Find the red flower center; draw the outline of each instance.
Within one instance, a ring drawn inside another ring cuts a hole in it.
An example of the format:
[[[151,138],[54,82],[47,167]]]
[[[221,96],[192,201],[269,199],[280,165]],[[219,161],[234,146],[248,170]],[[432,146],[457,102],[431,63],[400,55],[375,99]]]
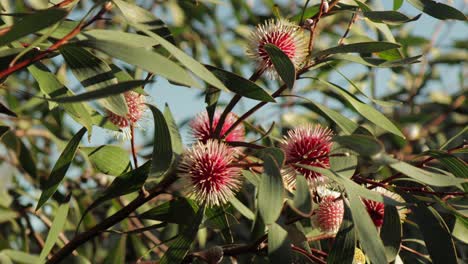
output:
[[[259,55],[263,61],[268,67],[273,65],[264,46],[267,44],[272,44],[276,46],[284,52],[290,59],[294,58],[296,51],[296,46],[293,38],[290,33],[286,32],[272,32],[269,34],[265,35],[265,37],[259,42],[258,47],[258,51]]]

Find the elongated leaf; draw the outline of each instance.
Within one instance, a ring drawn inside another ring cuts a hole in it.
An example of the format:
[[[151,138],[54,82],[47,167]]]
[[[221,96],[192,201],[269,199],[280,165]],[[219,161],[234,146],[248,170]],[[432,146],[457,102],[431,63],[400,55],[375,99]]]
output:
[[[270,262],[275,264],[292,263],[291,243],[288,238],[288,232],[281,227],[281,226],[276,223],[272,223],[269,227],[268,236],[268,254]]]
[[[403,4],[404,0],[393,0],[393,10],[398,10]]]
[[[195,238],[197,233],[204,214],[204,205],[198,211],[191,224],[185,227],[177,238],[169,243],[169,248],[166,252],[161,259],[159,263],[162,264],[177,264],[182,263],[183,259],[187,254],[190,248],[190,246],[193,242]]]
[[[8,249],[6,249],[1,251],[0,252],[1,253],[3,253],[16,263],[30,264],[33,263],[40,263],[40,259],[39,256],[26,253],[21,251]]]
[[[358,163],[358,159],[356,153],[350,149],[343,146],[336,142],[334,142],[332,146],[331,154],[329,160],[331,169],[344,177],[350,178],[354,175]]]
[[[48,254],[49,254],[56,242],[65,225],[69,209],[69,203],[65,203],[60,205],[55,214],[55,217],[53,221],[45,242],[44,246],[41,251],[40,256],[41,261],[45,260]]]
[[[258,188],[258,206],[260,214],[265,224],[269,224],[274,223],[279,216],[281,212],[283,203],[284,191],[284,187],[282,178],[280,168],[282,161],[278,161],[273,155],[265,154],[263,158],[264,162],[264,172],[262,175],[260,184]],[[280,151],[279,153],[284,156]]]
[[[205,65],[229,90],[233,92],[248,98],[265,102],[275,102],[275,99],[270,95],[262,88],[253,82],[233,73],[224,70],[210,65]]]
[[[163,114],[169,129],[171,141],[172,149],[175,155],[180,155],[183,151],[183,145],[181,136],[179,130],[170,110],[169,106],[166,103],[165,107],[164,112]]]
[[[312,200],[309,188],[307,181],[303,175],[298,175],[296,178],[296,189],[293,202],[294,207],[298,210],[304,214],[310,214],[312,209]]]
[[[380,154],[384,151],[383,144],[379,141],[372,137],[364,135],[352,135],[348,136],[337,136],[332,139],[337,142],[341,145],[355,151],[363,156],[370,157]]]
[[[460,11],[448,5],[438,2],[430,0],[408,0],[409,3],[418,9],[429,15],[438,19],[444,20],[449,19],[453,19],[466,21],[466,16]]]
[[[55,193],[59,185],[63,179],[75,155],[77,149],[82,138],[86,131],[86,128],[83,128],[79,131],[78,131],[68,143],[59,158],[55,164],[49,177],[44,184],[43,191],[39,199],[36,209],[37,210]]]
[[[85,37],[80,40],[101,41],[114,41],[126,44],[134,47],[135,48],[150,48],[159,44],[159,42],[153,38],[137,34],[119,31],[114,30],[94,29],[83,32],[83,36]]]
[[[278,74],[288,87],[291,89],[293,88],[296,78],[296,70],[294,65],[290,59],[281,49],[276,46],[272,44],[267,44],[263,46],[268,54],[268,55]]]
[[[60,103],[74,103],[78,102],[89,101],[108,97],[118,95],[137,88],[153,81],[139,80],[133,80],[131,81],[122,82],[110,85],[106,87],[80,94],[69,96],[64,97],[64,96],[47,99],[48,100]]]
[[[3,46],[28,35],[36,32],[42,29],[50,26],[58,22],[66,17],[68,13],[66,10],[55,8],[49,8],[51,9],[42,10],[26,16],[13,25],[8,32],[3,35],[0,39],[0,46]]]
[[[359,43],[355,43],[342,45],[324,50],[318,52],[312,55],[315,57],[320,57],[333,54],[344,53],[371,53],[384,51],[392,49],[400,48],[400,45],[396,43],[386,42],[361,42]]]
[[[17,114],[15,113],[7,107],[2,103],[0,101],[0,113],[3,114],[8,115],[13,117],[17,117]]]
[[[380,232],[380,236],[383,242],[385,249],[387,260],[389,262],[393,262],[398,254],[399,253],[402,237],[402,229],[400,219],[397,208],[393,206],[386,205],[384,211],[384,218],[382,227]]]
[[[210,207],[206,208],[204,226],[206,226],[213,229],[220,230],[222,236],[224,240],[224,242],[230,244],[234,242],[232,227],[231,227],[233,222],[236,221],[232,216],[231,207],[217,206],[215,207]]]
[[[99,172],[110,175],[118,176],[130,169],[131,167],[128,151],[118,146],[106,145],[102,145],[97,147],[83,147],[79,149],[87,154],[90,160],[93,165]]]
[[[366,11],[362,13],[366,17],[375,22],[385,23],[387,24],[396,25],[413,21],[418,20],[421,15],[418,15],[412,18],[409,17],[399,12],[395,11]]]
[[[40,90],[45,94],[52,98],[65,95],[70,96],[74,96],[73,92],[61,83],[54,74],[52,74],[46,66],[39,62],[32,65],[27,68],[31,74],[36,80],[38,82]],[[89,133],[91,133],[93,123],[90,111],[86,108],[85,104],[77,103],[75,104],[67,104],[62,106],[65,111],[77,122],[87,128]]]
[[[119,240],[117,240],[115,245],[111,247],[107,256],[104,260],[103,264],[108,264],[125,263],[126,249],[127,249],[126,245],[127,237],[128,236],[122,235]]]
[[[385,68],[400,67],[419,62],[419,59],[423,56],[419,55],[402,59],[394,60],[389,61],[381,58],[365,57],[357,56],[349,54],[338,54],[331,57],[332,60],[343,60],[357,63],[372,67]]]
[[[141,48],[136,48],[132,45],[127,44],[116,41],[112,41],[96,39],[90,39],[82,42],[82,44],[101,51],[113,57],[121,60],[163,77],[176,83],[190,87],[199,87],[199,84],[181,67],[172,61],[154,51]]]
[[[352,105],[354,109],[364,117],[376,125],[404,139],[405,137],[397,127],[384,115],[375,109],[371,106],[361,102],[342,88],[332,83],[318,79],[322,83],[323,83],[329,87],[337,93]]]
[[[149,104],[149,106],[153,114],[155,128],[154,131],[154,139],[152,159],[152,165],[150,175],[150,177],[161,177],[170,169],[172,162],[173,155],[172,151],[171,136],[168,125],[164,116],[162,112],[155,107]]]
[[[171,223],[174,223],[182,225],[186,225],[191,224],[196,214],[197,207],[194,203],[190,201],[185,198],[180,197],[159,205],[143,213],[139,217],[142,219],[147,219],[154,220]]]
[[[21,161],[19,165],[33,178],[37,178],[37,170],[36,163],[30,150],[25,144],[22,139],[16,136],[13,132],[9,131],[5,131],[2,140],[5,145],[15,153],[19,161]]]
[[[349,199],[353,222],[355,226],[359,239],[361,246],[366,254],[369,258],[372,263],[387,263],[384,246],[371,219],[364,206],[359,196],[355,191],[348,188],[347,192]]]
[[[7,131],[8,133],[9,128],[8,126],[0,126],[0,140],[3,136],[3,134],[4,136]]]
[[[354,122],[348,118],[342,115],[338,112],[329,108],[326,106],[318,103],[308,99],[307,103],[301,105],[313,110],[317,109],[340,127],[345,133],[346,134],[351,134],[358,129],[359,125]]]
[[[245,205],[235,197],[233,197],[230,201],[231,205],[245,217],[248,219],[253,221],[255,218],[255,216],[253,212]]]
[[[88,51],[80,47],[69,45],[60,47],[60,51],[71,70],[84,87],[86,87],[88,91],[92,91],[117,84],[117,80],[112,73],[112,70],[109,65]],[[124,96],[119,94],[120,95],[113,95],[99,101],[104,107],[112,112],[121,116],[125,116],[128,112],[128,108]]]
[[[332,248],[327,258],[327,264],[331,264],[352,263],[353,261],[356,244],[356,234],[355,225],[353,222],[352,215],[349,207],[347,203],[344,203],[345,209],[342,223],[338,232],[334,240]]]

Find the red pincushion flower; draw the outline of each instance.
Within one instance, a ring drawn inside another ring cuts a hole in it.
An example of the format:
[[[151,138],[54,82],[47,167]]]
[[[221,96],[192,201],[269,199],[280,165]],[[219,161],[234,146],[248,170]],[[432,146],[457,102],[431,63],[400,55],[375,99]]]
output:
[[[384,210],[385,207],[383,203],[371,200],[364,199],[363,201],[370,216],[374,224],[377,228],[379,228],[383,225],[384,215],[385,211]]]
[[[132,91],[130,91],[123,94],[128,108],[128,112],[126,116],[121,116],[114,113],[108,110],[108,115],[109,121],[117,126],[122,130],[123,134],[123,138],[131,138],[130,131],[130,125],[135,125],[142,117],[145,110],[145,97],[142,95]]]
[[[321,174],[311,170],[295,165],[296,164],[325,168],[330,168],[329,155],[331,149],[332,143],[331,141],[333,133],[330,129],[324,128],[319,125],[313,126],[307,125],[289,131],[282,143],[281,146],[286,155],[286,162],[287,166],[283,173],[286,183],[289,188],[293,188],[295,183],[295,177],[297,173],[304,175],[312,187],[318,185],[326,181],[325,177]]]
[[[235,193],[240,187],[240,181],[239,177],[241,169],[231,165],[235,158],[236,152],[224,143],[209,139],[206,143],[198,142],[185,152],[182,157],[179,168],[179,176],[187,181],[190,194],[194,196],[195,200],[201,203],[206,202],[207,206],[218,205],[226,203]]]
[[[338,198],[334,195],[329,195],[324,197],[323,197],[321,202],[320,202],[318,210],[316,214],[316,221],[321,231],[327,233],[336,234],[340,227],[343,220],[344,212],[344,204],[342,199]]]
[[[305,60],[307,53],[307,42],[304,37],[302,29],[298,26],[284,19],[276,20],[272,19],[267,21],[264,24],[257,26],[256,30],[251,33],[249,45],[247,50],[247,54],[258,62],[260,69],[264,69],[269,76],[274,79],[278,76],[276,71],[264,46],[267,44],[273,44],[283,51],[291,60],[296,68],[299,68]]]
[[[190,124],[194,138],[204,143],[205,143],[210,139],[214,139],[214,134],[220,118],[222,112],[217,112],[214,114],[212,127],[210,123],[208,115],[206,111],[205,111],[197,115],[197,116]],[[226,131],[232,126],[237,119],[236,115],[230,112],[226,117],[225,121],[221,129],[220,133],[221,137],[225,136],[225,141],[244,141],[245,136],[243,124],[240,124],[226,136],[225,135]]]

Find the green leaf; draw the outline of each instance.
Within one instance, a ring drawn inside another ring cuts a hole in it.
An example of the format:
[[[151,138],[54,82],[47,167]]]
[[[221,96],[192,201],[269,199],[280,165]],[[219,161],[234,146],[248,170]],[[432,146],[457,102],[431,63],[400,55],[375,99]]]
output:
[[[6,131],[7,133],[10,128],[7,126],[0,126],[0,140],[3,136],[4,134],[5,136]]]
[[[47,99],[46,100],[52,101],[60,103],[73,103],[87,101],[95,100],[97,99],[113,97],[128,91],[130,91],[136,88],[152,82],[148,80],[132,80],[129,81],[112,84],[106,87],[87,92],[80,94],[69,96],[63,96]]]
[[[162,264],[177,264],[181,263],[187,254],[190,248],[190,246],[194,241],[204,214],[204,204],[198,211],[191,224],[185,227],[177,238],[169,243],[169,247],[161,259],[159,263]]]
[[[385,68],[400,67],[419,62],[419,60],[422,56],[420,55],[412,57],[396,60],[389,61],[384,59],[379,58],[365,57],[357,56],[349,54],[338,54],[333,56],[329,59],[334,60],[343,60],[357,63],[372,67]]]
[[[135,48],[150,48],[158,45],[159,43],[158,41],[150,37],[131,33],[113,30],[93,29],[94,30],[89,30],[82,33],[82,35],[85,37],[79,40],[98,41],[113,41],[123,43],[127,45],[133,46]]]
[[[115,176],[118,176],[125,172],[131,168],[128,151],[118,146],[106,145],[102,145],[97,147],[83,147],[79,149],[87,154],[90,161],[97,170],[102,173]]]
[[[320,57],[329,55],[333,54],[344,53],[369,53],[380,52],[388,50],[395,49],[401,47],[398,43],[385,42],[381,42],[362,42],[358,43],[346,44],[320,51],[314,54],[313,53],[313,57]]]
[[[384,219],[383,224],[381,228],[380,234],[380,238],[381,238],[385,248],[386,257],[388,262],[393,262],[400,251],[400,247],[402,238],[402,228],[398,211],[396,207],[392,206],[386,205],[384,209]]]
[[[179,130],[170,110],[169,106],[166,103],[165,107],[164,112],[163,114],[170,132],[170,136],[171,140],[172,150],[176,155],[180,155],[183,151],[183,145],[181,136]]]
[[[125,263],[126,249],[127,236],[123,235],[122,235],[110,249],[109,252],[107,256],[104,260],[103,264],[108,264]]]
[[[54,74],[50,72],[46,66],[39,62],[38,62],[33,65],[29,66],[28,69],[32,76],[35,78],[39,85],[40,90],[45,94],[52,98],[65,95],[70,96],[74,96],[73,92],[60,82]],[[91,114],[84,104],[80,103],[70,104],[62,105],[63,109],[77,122],[87,128],[90,135],[91,133],[93,124]]]
[[[108,64],[85,49],[77,46],[68,45],[60,47],[60,51],[69,67],[75,76],[88,91],[98,90],[102,88],[117,84],[117,80],[112,73],[112,70]],[[128,112],[128,108],[124,96],[119,94],[120,95],[113,95],[99,101],[105,108],[114,113],[121,116],[125,116]]]
[[[255,218],[255,216],[253,212],[245,205],[235,197],[234,197],[229,201],[234,208],[245,217],[248,219],[253,221]]]
[[[205,220],[204,225],[210,228],[215,229],[220,231],[225,242],[230,244],[234,242],[232,230],[232,224],[233,220],[232,213],[228,211],[232,208],[228,207],[226,208],[223,206],[216,206],[214,207],[210,207],[206,208],[205,215]]]
[[[5,250],[0,251],[0,253],[3,253],[16,263],[22,263],[26,264],[37,263],[41,263],[39,256],[31,254],[26,253],[21,251],[8,249],[3,249]]]
[[[97,39],[89,39],[81,42],[81,44],[98,50],[110,56],[121,60],[163,77],[173,82],[190,87],[199,87],[199,85],[183,68],[167,58],[153,51],[142,48],[135,48],[135,46],[117,41],[113,41]]]
[[[32,178],[37,179],[37,169],[35,160],[33,158],[32,153],[25,144],[22,139],[16,136],[12,131],[4,132],[5,133],[2,139],[5,145],[15,153],[18,159],[20,165]]]
[[[309,109],[311,109],[315,111],[316,109],[325,115],[342,129],[345,134],[351,134],[355,132],[359,127],[359,125],[354,122],[340,113],[336,111],[331,109],[326,106],[316,102],[311,101],[313,100],[308,100],[307,103],[301,104],[304,106]]]
[[[291,243],[288,238],[288,232],[279,225],[273,222],[269,227],[268,234],[268,254],[270,262],[275,264],[292,263]]]
[[[296,71],[295,67],[293,63],[290,59],[281,49],[276,46],[272,44],[265,44],[264,47],[270,59],[278,74],[287,86],[291,89],[293,88],[296,78]]]
[[[382,153],[384,151],[384,147],[382,143],[373,137],[364,135],[352,135],[348,136],[335,136],[332,140],[343,146],[355,151],[361,155],[367,157],[372,157]]]
[[[467,217],[458,217],[457,215],[456,219],[455,224],[452,231],[452,236],[465,243],[466,244],[468,244],[468,224],[466,218]]]
[[[422,234],[429,254],[433,263],[457,263],[457,258],[452,237],[444,221],[434,208],[428,206],[424,203],[417,203],[417,206],[410,207],[415,216],[415,220]],[[414,202],[418,202],[414,199],[406,195],[404,199]]]
[[[366,12],[362,12],[364,16],[375,22],[384,23],[392,25],[396,25],[413,21],[418,20],[421,15],[418,15],[412,18],[409,17],[404,14],[401,13],[396,11],[364,11]]]
[[[450,172],[458,178],[461,178],[468,179],[468,167],[466,163],[461,159],[455,156],[443,151],[434,150],[430,150],[422,154],[430,155],[430,156],[435,158]],[[468,191],[468,183],[464,183],[466,184],[462,184],[463,188],[464,188],[465,192]]]
[[[339,143],[335,142],[332,146],[331,153],[329,160],[331,169],[344,177],[350,178],[354,175],[358,163],[358,159],[356,153],[350,149],[343,147]]]
[[[398,10],[403,4],[404,0],[393,0],[393,10]]]
[[[14,117],[17,117],[17,114],[11,110],[2,103],[0,101],[0,113],[3,114]]]
[[[142,219],[147,219],[154,220],[171,223],[175,223],[181,225],[186,225],[191,224],[196,214],[197,205],[187,199],[182,197],[177,197],[177,198],[161,204],[143,213],[139,217]]]
[[[55,213],[55,217],[53,221],[45,242],[39,257],[41,260],[41,262],[45,260],[48,254],[49,254],[56,242],[65,225],[69,209],[70,204],[68,203],[63,203],[65,204],[61,204]]]
[[[349,199],[353,222],[354,223],[359,240],[364,251],[369,258],[372,263],[387,263],[384,246],[373,223],[358,194],[353,189],[346,189]]]
[[[45,28],[50,26],[58,22],[66,17],[68,13],[66,10],[55,8],[44,9],[46,10],[37,11],[30,15],[25,16],[20,20],[12,25],[12,26],[8,32],[2,35],[0,39],[0,46],[3,46],[21,38]]]
[[[326,85],[343,98],[350,103],[355,110],[368,120],[378,126],[404,139],[406,138],[401,132],[396,125],[391,122],[387,117],[375,109],[371,106],[361,102],[343,88],[336,85],[327,81],[322,81],[324,80],[317,79],[322,83]]]
[[[331,264],[352,263],[354,258],[354,253],[356,245],[356,233],[355,226],[352,219],[352,215],[349,207],[347,203],[344,203],[345,210],[344,212],[343,221],[337,234],[335,238],[330,252],[327,258],[327,264]]]
[[[258,206],[260,214],[265,224],[269,224],[274,223],[279,216],[281,212],[283,203],[284,192],[284,188],[283,181],[280,170],[281,165],[284,158],[284,154],[278,149],[278,153],[280,153],[280,160],[274,156],[267,153],[263,156],[264,164],[264,172],[262,175],[260,184],[258,188]]]
[[[451,6],[438,2],[430,0],[408,0],[409,3],[418,9],[431,16],[438,19],[444,20],[449,19],[453,19],[465,21],[466,17],[462,12]]]
[[[299,210],[301,213],[306,214],[306,215],[311,213],[312,209],[312,200],[309,188],[309,185],[307,181],[303,175],[298,175],[296,178],[296,188],[294,196],[293,204],[295,209]]]
[[[154,140],[152,158],[152,165],[150,175],[150,177],[154,177],[158,178],[164,175],[171,167],[173,155],[172,148],[171,140],[171,136],[168,125],[164,116],[163,113],[154,106],[148,105],[153,114],[154,122]]]
[[[183,65],[197,76],[212,86],[221,90],[228,90],[224,84],[211,72],[195,59],[188,55],[177,47],[162,37],[150,31],[145,29],[145,27],[140,24],[133,24],[134,27],[141,30],[151,37],[157,40],[161,46],[165,48],[172,55]]]
[[[58,159],[53,168],[49,177],[44,184],[43,191],[39,199],[38,203],[36,207],[36,211],[55,193],[59,185],[63,179],[75,155],[77,149],[82,138],[86,131],[86,128],[82,128],[81,130],[77,132],[69,142]]]
[[[468,181],[465,179],[455,178],[455,177],[432,172],[418,168],[402,161],[396,160],[390,157],[387,157],[386,160],[388,160],[389,166],[399,172],[409,177],[417,180],[429,185],[442,187],[449,186],[456,186],[462,183],[466,183]]]
[[[275,99],[270,95],[262,88],[253,82],[233,73],[224,70],[210,65],[205,65],[229,90],[233,92],[248,98],[265,102],[275,102]]]

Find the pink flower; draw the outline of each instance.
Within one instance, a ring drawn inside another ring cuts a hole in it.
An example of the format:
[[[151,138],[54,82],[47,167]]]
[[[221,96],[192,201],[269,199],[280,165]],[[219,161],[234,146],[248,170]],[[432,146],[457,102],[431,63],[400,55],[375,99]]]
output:
[[[114,113],[108,110],[108,117],[109,121],[120,128],[123,134],[123,139],[131,138],[130,129],[130,125],[137,126],[137,122],[141,119],[146,108],[145,103],[146,101],[144,95],[142,95],[132,91],[130,91],[123,94],[128,108],[128,112],[126,116],[121,116]]]
[[[308,125],[288,131],[288,134],[283,141],[280,146],[286,155],[286,167],[283,171],[284,178],[288,188],[294,188],[295,184],[295,179],[297,172],[305,176],[305,177],[312,186],[316,186],[326,182],[326,178],[321,174],[316,172],[296,165],[297,164],[323,168],[330,168],[329,155],[331,149],[332,143],[331,141],[333,133],[330,129],[324,128],[319,125],[313,126]]]
[[[384,203],[366,199],[362,199],[363,202],[374,224],[379,229],[383,224],[385,213],[385,207]],[[377,187],[373,189],[373,190],[387,197],[399,202],[403,203],[405,202],[401,196],[386,189],[381,187]],[[401,206],[396,206],[399,214],[400,220],[402,223],[406,218],[408,211],[405,207]]]
[[[344,214],[344,205],[343,200],[335,195],[328,195],[323,197],[319,205],[316,215],[316,221],[321,231],[325,233],[336,234],[340,227],[343,220]]]
[[[190,125],[194,138],[204,143],[205,143],[210,139],[214,139],[214,134],[220,118],[221,112],[218,111],[214,114],[212,127],[210,124],[208,113],[205,111],[197,115],[195,119],[191,121]],[[225,137],[225,141],[244,141],[245,136],[243,124],[240,124]],[[220,134],[222,138],[228,129],[232,126],[237,119],[236,115],[230,112],[226,117],[225,121],[221,129]]]
[[[308,53],[307,43],[302,30],[299,26],[292,23],[284,19],[276,20],[272,19],[267,21],[264,24],[257,26],[256,30],[251,33],[247,53],[250,57],[256,60],[259,65],[259,68],[266,70],[266,73],[273,79],[278,76],[265,48],[265,44],[273,44],[283,51],[292,61],[296,68],[299,68],[304,62]]]
[[[195,144],[183,154],[179,167],[179,176],[186,180],[190,194],[200,203],[206,202],[207,206],[219,205],[227,202],[240,188],[240,175],[241,169],[230,164],[235,160],[236,152],[226,144],[215,140],[209,140],[205,144],[199,141]]]

